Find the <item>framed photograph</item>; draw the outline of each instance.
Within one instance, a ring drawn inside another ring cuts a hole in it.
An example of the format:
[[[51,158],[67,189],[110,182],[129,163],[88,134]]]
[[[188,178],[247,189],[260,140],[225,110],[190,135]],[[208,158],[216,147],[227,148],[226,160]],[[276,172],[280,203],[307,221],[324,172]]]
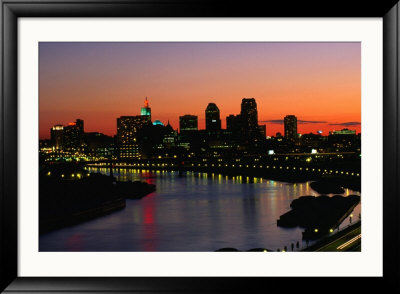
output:
[[[398,223],[398,48],[398,3],[371,4],[352,7],[340,0],[335,7],[320,10],[316,3],[292,3],[273,12],[263,10],[258,2],[241,5],[203,1],[76,1],[15,1],[2,1],[2,64],[1,161],[2,165],[0,213],[0,289],[6,292],[182,292],[187,293],[320,291],[329,285],[329,292],[377,289],[399,290]]]

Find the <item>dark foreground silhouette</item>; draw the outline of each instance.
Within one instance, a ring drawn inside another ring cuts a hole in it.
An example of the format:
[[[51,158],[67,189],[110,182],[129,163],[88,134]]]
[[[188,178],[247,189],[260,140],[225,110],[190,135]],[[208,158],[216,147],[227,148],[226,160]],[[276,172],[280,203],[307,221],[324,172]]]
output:
[[[147,195],[155,190],[155,186],[140,182],[118,182],[114,177],[98,174],[90,174],[86,171],[73,165],[54,165],[42,169],[39,174],[39,232],[40,234],[63,227],[73,225],[101,216],[105,215],[124,208],[126,204],[125,198],[135,199],[139,199]]]
[[[351,212],[360,201],[360,196],[352,195],[345,197],[337,195],[330,197],[323,195],[318,197],[310,196],[303,196],[292,201],[291,206],[292,210],[280,216],[280,217],[277,221],[277,225],[283,227],[294,227],[299,226],[306,229],[303,233],[303,239],[308,240],[316,239],[333,232],[338,226]]]

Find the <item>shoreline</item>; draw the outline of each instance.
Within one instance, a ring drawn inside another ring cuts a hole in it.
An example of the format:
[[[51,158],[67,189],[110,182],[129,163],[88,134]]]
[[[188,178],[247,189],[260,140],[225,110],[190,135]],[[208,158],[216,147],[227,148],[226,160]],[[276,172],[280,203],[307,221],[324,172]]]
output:
[[[169,172],[180,172],[178,173],[192,172],[207,173],[208,175],[217,174],[233,177],[233,176],[256,177],[268,180],[278,181],[292,184],[296,183],[315,182],[327,182],[339,185],[345,189],[349,189],[361,193],[361,181],[359,177],[358,178],[341,176],[319,176],[308,173],[300,174],[290,174],[284,173],[278,169],[274,172],[271,171],[265,172],[257,170],[252,171],[248,171],[241,169],[219,169],[217,168],[212,170],[201,168],[184,168],[180,169],[176,168],[166,168],[162,169],[153,167],[146,168],[130,166],[122,167],[115,167],[114,170],[125,169],[133,169],[149,171],[153,172],[161,170]],[[101,165],[88,164],[87,168],[95,168],[100,169],[105,167]],[[344,194],[332,192],[330,193],[320,193],[313,189],[316,192],[320,194]]]
[[[123,197],[118,199],[105,202],[100,206],[95,207],[79,211],[74,212],[71,214],[53,218],[43,219],[39,219],[39,235],[43,234],[66,227],[77,225],[90,220],[103,216],[107,215],[116,211],[124,209],[126,206],[126,201]]]

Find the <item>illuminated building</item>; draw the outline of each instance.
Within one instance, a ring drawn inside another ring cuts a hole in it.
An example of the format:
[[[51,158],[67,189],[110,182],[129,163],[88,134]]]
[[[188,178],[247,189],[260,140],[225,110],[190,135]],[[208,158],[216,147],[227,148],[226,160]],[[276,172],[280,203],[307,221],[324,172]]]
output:
[[[118,156],[119,158],[124,159],[139,158],[139,149],[137,141],[137,133],[139,129],[146,125],[150,124],[149,120],[147,115],[139,115],[137,116],[122,116],[117,119],[117,134]]]
[[[234,141],[232,139],[232,132],[231,132],[227,130],[221,130],[213,132],[214,131],[200,130],[197,134],[202,142],[202,147],[210,150],[217,151],[219,155],[222,150],[226,150],[234,148],[236,145]],[[214,155],[216,154],[215,152]]]
[[[165,148],[169,149],[170,148],[175,147],[177,140],[178,136],[177,131],[174,130],[168,120],[168,124],[165,127],[166,132],[163,138],[163,143],[165,147]]]
[[[114,154],[114,138],[98,132],[90,132],[84,134],[84,140],[86,144],[87,148],[87,152],[90,156],[94,156],[97,158],[109,158],[113,156]]]
[[[55,149],[62,149],[63,141],[63,132],[64,126],[62,125],[55,125],[50,129],[51,137],[51,142]]]
[[[157,120],[153,122],[153,125],[159,125],[164,126],[164,124],[159,120]]]
[[[194,115],[185,115],[179,117],[179,123],[180,131],[194,131],[198,130],[198,117]]]
[[[144,107],[141,108],[141,116],[146,116],[148,120],[148,122],[151,122],[151,108],[149,106],[149,102],[147,98],[147,96],[144,102]]]
[[[356,130],[350,130],[346,128],[341,130],[329,132],[331,136],[332,135],[356,135]]]
[[[209,131],[217,131],[221,130],[221,123],[220,116],[220,112],[218,108],[215,103],[209,103],[205,111],[206,125],[206,130]]]
[[[243,130],[243,134],[245,138],[245,139],[252,138],[256,137],[259,133],[258,122],[258,117],[257,106],[256,102],[254,98],[244,98],[242,99],[241,108],[241,117]]]
[[[180,134],[178,135],[177,146],[181,147],[187,150],[192,149],[192,150],[201,148],[200,143],[200,138],[198,130],[198,117],[194,115],[185,115],[179,117]]]
[[[338,131],[329,132],[328,140],[331,146],[335,149],[332,150],[337,152],[340,151],[346,152],[344,151],[361,151],[361,134],[357,135],[355,130],[350,130],[346,128]]]
[[[298,138],[297,131],[297,117],[293,115],[286,115],[284,119],[284,128],[285,138],[289,140],[295,140]]]
[[[76,119],[76,120],[77,121],[68,123],[68,125],[63,127],[63,146],[65,150],[76,150],[81,148],[83,143],[84,127],[84,121],[80,119]]]

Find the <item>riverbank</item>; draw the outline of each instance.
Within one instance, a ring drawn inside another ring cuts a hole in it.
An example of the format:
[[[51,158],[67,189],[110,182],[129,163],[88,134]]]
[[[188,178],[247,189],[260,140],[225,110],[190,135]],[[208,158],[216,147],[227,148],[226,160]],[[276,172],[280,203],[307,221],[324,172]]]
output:
[[[79,224],[86,221],[94,219],[98,217],[103,216],[122,209],[126,207],[126,203],[125,199],[120,198],[120,199],[113,200],[102,203],[100,206],[78,211],[72,212],[71,214],[67,214],[63,215],[46,218],[39,218],[39,234],[41,234],[65,227]]]
[[[171,166],[160,164],[156,165],[152,164],[127,164],[123,165],[116,165],[113,170],[126,169],[135,169],[149,171],[168,171],[166,172],[176,171],[183,175],[185,172],[192,172],[207,173],[208,175],[217,174],[232,177],[237,176],[250,177],[249,182],[251,183],[253,177],[261,178],[265,179],[290,183],[304,183],[309,181],[316,182],[320,182],[335,185],[345,189],[350,189],[357,192],[361,192],[361,178],[358,173],[354,172],[333,174],[329,173],[325,174],[320,172],[324,169],[301,167],[296,168],[294,167],[274,165],[260,166],[259,165],[248,167],[244,165],[234,166],[236,167],[200,166],[199,164],[190,166],[190,165],[181,166],[177,165],[169,165]],[[86,166],[96,168],[110,168],[102,164],[91,163]],[[337,192],[328,192],[331,193],[340,194]]]
[[[126,198],[133,199],[140,199],[144,197],[155,190],[155,186],[142,182],[118,182],[114,177],[98,174],[92,174],[71,164],[46,166],[39,172],[39,233],[41,234],[64,227],[69,226],[76,225],[89,220],[100,217],[125,208],[126,206]]]

